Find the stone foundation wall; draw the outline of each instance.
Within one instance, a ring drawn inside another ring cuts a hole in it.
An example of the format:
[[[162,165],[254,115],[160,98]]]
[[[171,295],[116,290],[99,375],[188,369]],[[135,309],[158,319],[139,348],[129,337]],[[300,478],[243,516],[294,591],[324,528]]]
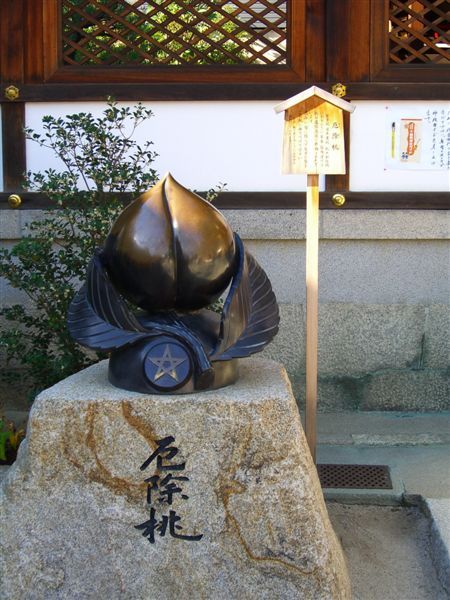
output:
[[[319,306],[319,377],[318,388],[319,406],[321,410],[378,410],[423,411],[450,410],[450,400],[447,369],[448,307],[441,305],[378,305],[343,303],[329,303]],[[281,304],[281,332],[264,353],[286,365],[300,407],[304,405],[305,375],[305,306],[298,304]]]
[[[448,301],[450,290],[448,269],[450,218],[444,211],[374,210],[322,210],[320,234],[319,315],[319,405],[322,410],[356,409],[365,410],[450,410],[450,398],[447,375],[448,362],[449,314]],[[286,364],[299,404],[303,403],[305,371],[305,210],[226,210],[226,217],[267,272],[273,284],[281,309],[281,330],[275,341],[265,350],[265,355]],[[20,211],[6,210],[0,212],[0,238],[3,244],[10,245],[26,232],[29,221],[40,216],[42,211]],[[1,304],[26,301],[23,296],[0,281]]]

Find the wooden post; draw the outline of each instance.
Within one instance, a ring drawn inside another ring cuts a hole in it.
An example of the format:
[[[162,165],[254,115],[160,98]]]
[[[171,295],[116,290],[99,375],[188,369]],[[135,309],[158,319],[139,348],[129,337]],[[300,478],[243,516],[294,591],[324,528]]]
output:
[[[316,445],[317,441],[316,426],[318,362],[318,252],[319,230],[319,191],[318,186],[319,174],[334,174],[341,175],[346,173],[344,145],[343,111],[351,112],[355,109],[347,102],[314,86],[275,106],[276,113],[285,112],[283,147],[282,172],[286,174],[307,173],[306,247],[306,422],[305,427],[307,440],[313,460],[316,461]]]
[[[307,177],[306,229],[306,428],[306,437],[314,463],[316,459],[316,428],[317,394],[318,354],[318,251],[319,229],[319,189],[318,185],[319,175],[310,173]]]

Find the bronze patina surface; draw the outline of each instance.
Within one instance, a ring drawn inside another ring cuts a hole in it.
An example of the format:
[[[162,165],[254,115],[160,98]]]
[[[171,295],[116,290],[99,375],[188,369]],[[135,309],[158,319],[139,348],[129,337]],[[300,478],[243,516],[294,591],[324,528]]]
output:
[[[223,216],[212,205],[188,190],[168,175],[152,189],[139,197],[124,210],[114,224],[103,248],[96,252],[88,268],[86,283],[72,301],[68,314],[68,325],[71,334],[79,343],[92,349],[110,353],[109,379],[115,386],[138,392],[156,394],[189,393],[200,390],[215,389],[235,382],[238,375],[238,359],[260,351],[271,341],[278,331],[279,313],[275,296],[265,272],[245,249],[238,235],[234,234]],[[207,307],[228,289],[221,315]],[[124,298],[141,310],[132,311]]]
[[[171,175],[167,175],[153,189],[139,197],[124,210],[114,224],[106,241],[104,251],[105,264],[115,286],[129,300],[147,311],[170,309],[191,310],[202,308],[215,301],[227,287],[233,274],[235,265],[235,246],[233,233],[222,214],[209,203],[176,182]]]

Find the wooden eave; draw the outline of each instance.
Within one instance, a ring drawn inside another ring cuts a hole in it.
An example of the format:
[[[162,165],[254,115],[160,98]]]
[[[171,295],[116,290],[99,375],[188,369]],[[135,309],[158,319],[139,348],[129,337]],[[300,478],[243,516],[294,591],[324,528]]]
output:
[[[316,86],[311,86],[311,87],[296,95],[295,95],[279,104],[274,107],[275,112],[280,113],[301,103],[314,96],[318,97],[329,103],[334,105],[341,109],[350,113],[355,110],[355,106],[348,102]]]

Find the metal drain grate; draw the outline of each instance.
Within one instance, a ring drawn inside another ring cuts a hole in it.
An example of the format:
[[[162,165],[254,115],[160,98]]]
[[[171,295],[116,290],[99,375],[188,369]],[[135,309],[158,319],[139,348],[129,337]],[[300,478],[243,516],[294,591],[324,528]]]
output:
[[[318,464],[317,469],[322,488],[342,488],[365,489],[392,489],[392,484],[388,467],[384,465],[366,465],[344,464]]]

